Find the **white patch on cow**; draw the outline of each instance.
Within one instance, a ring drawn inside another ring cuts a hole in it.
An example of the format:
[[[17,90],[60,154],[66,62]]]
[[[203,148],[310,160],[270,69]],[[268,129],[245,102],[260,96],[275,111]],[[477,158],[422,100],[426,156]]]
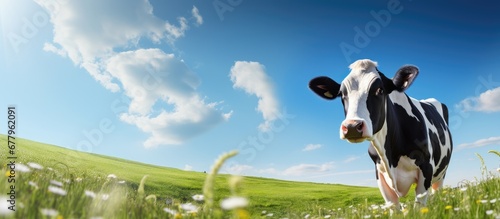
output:
[[[367,107],[366,103],[369,95],[369,89],[371,84],[375,79],[380,77],[376,68],[377,67],[377,63],[368,59],[362,59],[364,60],[359,60],[350,65],[349,67],[351,71],[347,77],[343,80],[342,84],[345,88],[348,94],[348,102],[349,104],[344,122],[351,120],[362,120],[365,124],[366,130],[366,134],[372,137],[374,133],[373,132],[372,122],[370,118],[370,114]],[[340,137],[342,140],[344,136],[342,130],[340,127]]]
[[[412,107],[408,100],[407,95],[406,97],[405,93],[394,91],[393,92],[389,94],[389,96],[394,105],[395,104],[396,104],[400,106],[405,110],[408,115],[414,118],[418,121],[421,122],[413,113],[412,111]],[[416,100],[418,103],[418,101],[413,98],[409,97],[414,104]]]
[[[376,68],[378,65],[378,63],[369,59],[360,59],[351,64],[349,67],[351,70],[360,69],[365,69]]]

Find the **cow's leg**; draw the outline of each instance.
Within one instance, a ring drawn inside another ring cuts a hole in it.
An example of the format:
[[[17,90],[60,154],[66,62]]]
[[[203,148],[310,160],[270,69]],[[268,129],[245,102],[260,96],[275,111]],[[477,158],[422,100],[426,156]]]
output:
[[[434,194],[435,194],[436,191],[442,187],[443,183],[443,179],[442,179],[438,181],[433,184],[432,185],[432,189],[431,193]]]
[[[400,209],[399,200],[399,198],[395,192],[387,183],[383,174],[379,172],[378,177],[377,183],[381,193],[386,203],[393,203],[396,207],[396,209]]]
[[[417,205],[425,206],[427,201],[428,195],[428,188],[425,188],[424,184],[425,178],[420,170],[419,176],[417,181],[417,185],[415,191],[416,195],[415,202],[415,207],[419,206]]]

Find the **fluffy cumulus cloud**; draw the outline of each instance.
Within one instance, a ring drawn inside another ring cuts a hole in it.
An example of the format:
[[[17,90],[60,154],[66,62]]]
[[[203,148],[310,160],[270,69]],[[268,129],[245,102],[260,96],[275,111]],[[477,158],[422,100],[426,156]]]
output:
[[[144,144],[145,148],[168,144],[179,144],[207,130],[216,124],[229,118],[230,114],[225,114],[216,109],[217,103],[206,102],[204,97],[196,90],[201,81],[196,74],[190,70],[188,66],[172,54],[168,54],[157,48],[145,49],[139,49],[138,43],[140,39],[147,39],[157,44],[165,42],[171,44],[176,40],[182,37],[189,28],[190,22],[184,17],[180,16],[174,24],[156,17],[153,13],[153,6],[146,0],[111,0],[66,1],[34,0],[49,12],[53,26],[54,40],[44,45],[44,50],[52,52],[71,59],[74,64],[87,70],[92,77],[106,88],[113,92],[124,92],[131,100],[128,111],[120,116],[123,121],[135,125],[143,131],[151,134]],[[203,20],[197,8],[193,6],[192,13],[196,25],[200,25]]]
[[[284,169],[279,169],[272,167],[260,169],[249,165],[243,164],[233,163],[228,165],[224,167],[225,172],[230,174],[251,175],[255,175],[260,176],[265,175],[273,177],[283,178],[296,177],[308,177],[326,174],[331,174],[335,167],[333,161],[320,164],[311,164],[305,163],[294,165]]]
[[[488,90],[476,97],[473,97],[467,98],[461,101],[457,106],[464,111],[468,111],[491,112],[500,112],[500,87],[499,87],[492,89]]]
[[[500,136],[496,136],[498,137],[492,137],[478,140],[472,143],[465,143],[458,145],[458,148],[464,149],[467,148],[474,148],[487,146],[500,145]]]
[[[274,86],[270,77],[266,74],[264,66],[258,62],[236,61],[231,69],[230,76],[234,88],[242,89],[247,93],[258,97],[258,104],[257,109],[262,115],[264,119],[263,123],[258,126],[261,131],[268,131],[273,121],[277,119],[279,114],[279,104],[274,91]]]
[[[284,170],[282,174],[286,176],[299,176],[310,175],[319,174],[331,171],[334,169],[334,162],[326,162],[328,163],[320,164],[301,164],[293,166],[290,167]]]
[[[322,145],[320,144],[309,144],[305,146],[306,147],[301,150],[303,151],[311,151],[316,150],[322,147]]]

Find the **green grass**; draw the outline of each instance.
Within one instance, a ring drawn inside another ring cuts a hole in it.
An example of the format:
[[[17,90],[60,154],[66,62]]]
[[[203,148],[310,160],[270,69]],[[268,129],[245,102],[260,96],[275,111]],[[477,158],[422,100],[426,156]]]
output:
[[[429,208],[413,208],[412,195],[402,201],[409,205],[404,211],[397,211],[390,208],[381,208],[383,201],[377,188],[298,182],[252,177],[245,177],[233,192],[228,182],[231,176],[227,175],[216,175],[214,186],[214,207],[209,209],[199,202],[193,200],[192,195],[203,194],[203,187],[207,174],[145,164],[101,155],[85,153],[22,139],[17,139],[16,146],[17,163],[35,162],[45,167],[41,170],[33,169],[28,173],[16,172],[16,213],[4,218],[50,218],[42,214],[43,209],[57,209],[57,215],[52,218],[89,218],[94,217],[117,218],[245,218],[249,214],[251,218],[304,218],[309,215],[309,218],[362,218],[366,217],[377,218],[401,217],[418,218],[424,216],[428,218],[489,218],[500,217],[500,179],[492,173],[484,172],[484,177],[479,184],[468,184],[464,192],[459,188],[447,188],[430,197]],[[244,209],[232,211],[220,210],[219,201],[234,195],[245,197],[249,200],[249,206]],[[7,172],[6,160],[7,144],[5,135],[0,135],[0,151],[2,172]],[[68,194],[60,195],[48,191],[52,179],[63,183],[62,189]],[[8,174],[0,174],[0,197],[5,195],[10,191],[7,179]],[[192,203],[201,208],[197,213],[188,213],[179,207],[184,203]],[[148,176],[143,185],[144,193],[138,192],[141,180],[146,174]],[[164,211],[165,207],[184,214],[172,215]],[[94,198],[85,195],[85,191],[91,191],[95,194]],[[108,178],[108,174],[115,174],[117,178]],[[174,201],[170,204],[166,203],[166,199]]]

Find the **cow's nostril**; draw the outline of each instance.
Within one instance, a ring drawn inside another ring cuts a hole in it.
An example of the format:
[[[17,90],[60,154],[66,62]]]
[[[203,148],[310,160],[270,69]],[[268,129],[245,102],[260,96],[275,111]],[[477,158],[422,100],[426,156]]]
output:
[[[363,130],[364,123],[362,122],[361,122],[356,126],[356,130],[361,133]]]
[[[344,134],[346,134],[348,132],[348,128],[344,125],[341,125],[341,129]]]

